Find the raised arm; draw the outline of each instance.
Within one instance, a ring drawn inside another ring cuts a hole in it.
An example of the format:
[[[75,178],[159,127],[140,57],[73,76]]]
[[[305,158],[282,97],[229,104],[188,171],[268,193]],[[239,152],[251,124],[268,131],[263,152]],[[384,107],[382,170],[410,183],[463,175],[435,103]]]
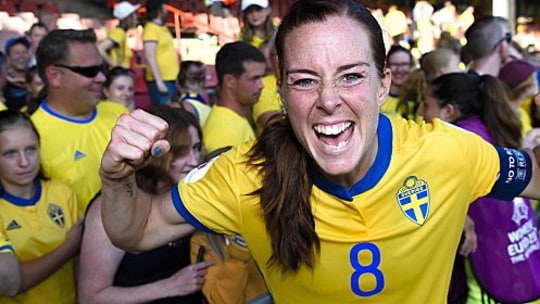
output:
[[[533,149],[533,150],[529,152],[531,159],[532,167],[532,177],[528,185],[521,194],[520,196],[526,197],[534,199],[540,199],[540,144]]]
[[[96,200],[89,209],[85,219],[85,229],[81,249],[78,288],[79,303],[145,303],[168,297],[175,297],[189,294],[199,290],[204,280],[205,269],[212,263],[192,265],[186,267],[174,275],[167,278],[140,285],[127,287],[113,286],[114,278],[124,256],[125,252],[113,246],[104,231],[101,219],[101,207],[100,201]]]
[[[175,239],[184,231],[190,229],[174,207],[171,197],[168,193],[158,196],[147,194],[137,188],[134,172],[148,163],[152,157],[158,157],[171,149],[169,144],[164,138],[168,127],[165,121],[142,110],[136,110],[130,114],[125,114],[119,118],[112,132],[110,142],[103,155],[100,171],[102,182],[102,219],[105,230],[114,245],[128,251],[142,251],[154,248],[167,242]]]

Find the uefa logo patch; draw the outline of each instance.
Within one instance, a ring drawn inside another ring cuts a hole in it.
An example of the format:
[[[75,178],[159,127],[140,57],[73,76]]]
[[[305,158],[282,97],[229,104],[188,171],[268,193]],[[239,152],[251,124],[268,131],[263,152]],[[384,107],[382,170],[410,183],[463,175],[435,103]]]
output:
[[[414,176],[409,176],[404,182],[402,187],[397,190],[396,197],[399,205],[405,216],[416,224],[421,226],[425,223],[428,217],[430,204],[429,186],[426,181],[419,179]]]

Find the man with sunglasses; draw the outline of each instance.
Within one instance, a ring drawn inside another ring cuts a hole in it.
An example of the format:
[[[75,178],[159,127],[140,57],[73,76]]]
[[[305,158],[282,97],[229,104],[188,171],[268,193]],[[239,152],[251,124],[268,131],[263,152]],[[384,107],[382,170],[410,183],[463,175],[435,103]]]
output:
[[[39,73],[45,84],[47,94],[31,117],[41,136],[41,161],[48,176],[63,181],[74,189],[82,216],[88,204],[101,190],[101,183],[98,174],[101,156],[110,137],[111,131],[118,117],[128,109],[117,103],[101,101],[103,85],[106,79],[106,70],[96,44],[96,37],[93,30],[52,30],[41,42],[36,53]]]
[[[511,29],[507,19],[497,16],[486,16],[476,20],[466,31],[465,36],[467,40],[467,44],[462,48],[462,58],[470,67],[469,72],[478,75],[490,75],[497,78],[500,69],[510,54],[509,50],[512,39]]]

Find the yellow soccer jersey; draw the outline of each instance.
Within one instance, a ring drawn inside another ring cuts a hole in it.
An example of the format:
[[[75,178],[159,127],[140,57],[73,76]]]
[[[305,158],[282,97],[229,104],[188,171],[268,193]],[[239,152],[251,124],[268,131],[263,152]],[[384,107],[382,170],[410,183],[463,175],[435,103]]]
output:
[[[151,22],[147,22],[144,27],[143,34],[143,42],[153,42],[157,43],[156,52],[156,57],[159,70],[163,81],[175,81],[179,71],[179,63],[178,56],[174,42],[174,40],[167,26],[158,24]],[[154,79],[151,71],[148,67],[146,70],[146,81],[153,81]]]
[[[477,136],[437,120],[432,124],[417,125],[413,122],[380,115],[378,131],[379,149],[374,165],[364,178],[348,189],[327,180],[320,174],[316,174],[310,199],[316,230],[321,242],[321,249],[314,270],[303,267],[296,273],[281,274],[281,270],[267,266],[272,250],[257,196],[248,195],[261,187],[262,178],[256,169],[246,164],[246,156],[252,144],[245,144],[216,158],[206,165],[192,171],[171,193],[175,207],[179,214],[198,229],[243,236],[266,281],[268,287],[276,303],[446,303],[453,262],[469,203],[490,192],[502,167],[498,150]]]
[[[101,157],[110,139],[111,132],[119,116],[128,111],[125,107],[117,103],[106,101],[99,102],[90,118],[85,120],[75,120],[64,116],[55,112],[47,106],[45,100],[36,111],[32,114],[31,118],[40,134],[40,141],[41,161],[46,174],[50,178],[60,180],[70,186],[75,193],[79,204],[78,209],[82,216],[90,201],[101,191],[101,182],[98,172],[101,161]]]
[[[4,193],[0,199],[0,222],[1,228],[9,238],[15,250],[15,254],[21,263],[31,261],[51,252],[63,243],[69,230],[78,219],[78,213],[75,195],[68,186],[58,181],[43,181],[36,182],[37,190],[33,198],[29,199],[23,199]],[[76,303],[73,262],[71,259],[44,281],[25,292],[15,297],[0,297],[0,303]]]
[[[127,44],[127,34],[125,30],[119,27],[115,27],[109,34],[108,38],[114,43],[113,47],[109,49],[108,53],[113,62],[117,65],[121,65],[122,67],[129,68],[131,63],[131,59],[133,55],[132,51]]]
[[[272,74],[263,77],[262,81],[264,85],[264,88],[261,93],[259,100],[253,105],[252,114],[254,120],[257,124],[257,128],[262,132],[262,126],[258,125],[258,118],[265,113],[274,111],[279,112],[281,111],[282,107],[280,96],[278,92],[277,83],[276,77]]]
[[[206,151],[211,152],[223,147],[230,146],[235,146],[243,143],[247,141],[255,139],[255,133],[248,120],[230,109],[222,106],[214,105],[203,128],[203,143],[206,149]]]

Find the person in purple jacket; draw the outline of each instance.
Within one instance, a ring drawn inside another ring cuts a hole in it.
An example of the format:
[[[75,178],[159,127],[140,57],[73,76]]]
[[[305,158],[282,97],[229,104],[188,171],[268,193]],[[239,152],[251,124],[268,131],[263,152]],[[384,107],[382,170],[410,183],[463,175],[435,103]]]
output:
[[[538,238],[538,228],[529,199],[515,197],[511,203],[488,198],[481,198],[469,206],[468,216],[473,220],[477,239],[477,249],[468,256],[474,275],[480,288],[479,294],[471,290],[468,298],[481,297],[483,302],[487,299],[489,304],[492,300],[505,303],[523,303],[540,297],[540,242]],[[521,124],[505,100],[505,92],[499,80],[489,75],[480,76],[463,73],[451,73],[440,76],[432,81],[425,93],[424,118],[428,121],[438,118],[454,124],[462,128],[477,134],[490,143],[515,148],[521,148]],[[480,201],[490,201],[490,203],[476,203]]]

